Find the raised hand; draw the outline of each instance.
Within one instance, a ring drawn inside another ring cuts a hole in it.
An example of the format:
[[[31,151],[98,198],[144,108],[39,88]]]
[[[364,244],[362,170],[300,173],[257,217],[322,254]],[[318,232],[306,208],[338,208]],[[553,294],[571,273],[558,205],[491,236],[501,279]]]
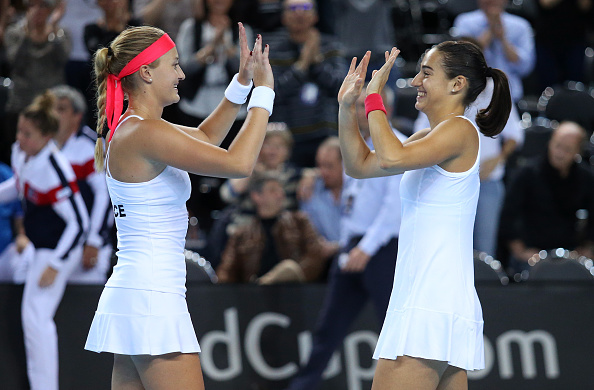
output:
[[[272,70],[269,61],[269,45],[265,45],[263,50],[262,36],[258,34],[252,53],[254,67],[253,70],[253,76],[254,86],[265,86],[274,89],[274,79]]]
[[[356,66],[357,58],[355,57],[352,59],[349,70],[342,84],[338,94],[338,103],[342,105],[350,106],[354,104],[360,95],[364,83],[368,65],[369,63],[371,52],[367,51],[358,66]]]
[[[367,95],[374,93],[381,93],[388,79],[391,70],[400,52],[397,48],[393,47],[390,53],[385,52],[386,61],[384,65],[378,70],[374,70],[373,73],[372,78],[367,87]]]
[[[254,72],[254,59],[249,48],[247,44],[247,39],[245,29],[242,23],[238,23],[239,29],[240,60],[238,79],[239,82],[244,85],[248,85],[253,78]]]

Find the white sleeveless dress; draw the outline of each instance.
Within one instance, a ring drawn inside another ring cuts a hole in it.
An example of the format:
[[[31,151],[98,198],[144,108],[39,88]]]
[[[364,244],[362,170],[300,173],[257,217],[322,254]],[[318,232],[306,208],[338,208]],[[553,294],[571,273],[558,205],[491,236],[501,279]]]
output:
[[[446,362],[453,366],[468,370],[484,369],[483,320],[481,307],[474,285],[473,256],[473,228],[479,192],[479,145],[476,162],[468,171],[460,173],[448,172],[437,165],[404,173],[400,188],[402,215],[397,262],[393,290],[383,326],[374,354],[374,358],[396,359],[403,355]]]
[[[128,355],[138,355],[142,354],[157,355],[174,352],[192,353],[200,350],[185,299],[185,283],[186,271],[184,250],[188,219],[186,200],[190,197],[191,185],[187,172],[168,166],[156,177],[149,181],[140,183],[121,182],[112,178],[109,169],[109,148],[106,161],[107,184],[114,212],[117,229],[118,261],[102,293],[88,336],[85,349],[97,352],[109,352]],[[134,116],[129,116],[122,121],[118,127],[126,120]]]

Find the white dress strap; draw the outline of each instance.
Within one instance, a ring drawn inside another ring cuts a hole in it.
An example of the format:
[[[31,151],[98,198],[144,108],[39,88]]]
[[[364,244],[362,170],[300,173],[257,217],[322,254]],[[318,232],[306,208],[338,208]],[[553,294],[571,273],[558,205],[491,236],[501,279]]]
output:
[[[106,170],[106,174],[108,177],[112,177],[110,172],[109,165],[109,156],[110,146],[110,142],[107,147],[105,163]],[[119,123],[114,131],[114,132],[127,120],[134,117],[140,119],[140,120],[144,120],[145,119],[137,115],[129,115],[129,116],[125,118],[120,122]]]

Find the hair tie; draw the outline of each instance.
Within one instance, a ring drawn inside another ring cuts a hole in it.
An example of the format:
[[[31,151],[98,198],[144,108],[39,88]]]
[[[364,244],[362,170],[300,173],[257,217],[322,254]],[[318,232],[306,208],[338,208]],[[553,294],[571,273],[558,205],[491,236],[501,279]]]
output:
[[[109,47],[108,45],[107,49],[107,53],[108,57],[113,57],[114,55],[114,53],[110,45]]]
[[[493,75],[493,68],[489,67],[488,66],[485,73],[485,77],[492,77]]]

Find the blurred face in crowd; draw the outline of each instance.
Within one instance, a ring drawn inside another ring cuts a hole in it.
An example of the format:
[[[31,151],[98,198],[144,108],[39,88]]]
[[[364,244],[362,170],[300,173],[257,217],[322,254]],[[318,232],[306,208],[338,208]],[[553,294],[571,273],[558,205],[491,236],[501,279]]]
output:
[[[58,136],[68,136],[79,129],[82,120],[83,114],[75,112],[73,106],[68,98],[59,98],[56,103],[56,112],[58,115],[59,125]]]
[[[262,187],[261,191],[252,191],[250,195],[252,200],[255,204],[258,215],[263,218],[268,218],[276,216],[285,208],[285,192],[281,183],[275,180],[268,180]]]
[[[269,136],[265,138],[259,157],[259,161],[268,169],[274,170],[280,168],[281,165],[286,162],[290,153],[289,147],[281,135],[277,135],[275,136]]]
[[[210,13],[220,15],[227,14],[229,10],[232,6],[233,4],[233,0],[206,0],[206,2],[208,9]]]
[[[48,19],[54,8],[53,3],[42,0],[29,0],[28,2],[27,17],[28,21],[33,24],[33,26],[38,28],[45,25]]]
[[[318,149],[316,156],[316,164],[320,172],[320,176],[324,182],[326,188],[331,189],[342,188],[343,171],[342,162],[339,150],[333,147],[322,147]]]
[[[570,122],[564,122],[554,132],[548,146],[548,156],[550,164],[562,174],[567,174],[576,157],[580,152],[581,145],[584,139],[584,132],[577,124]]]
[[[478,7],[486,13],[489,14],[495,14],[503,12],[507,4],[507,0],[478,0]]]
[[[307,30],[314,26],[318,22],[318,17],[314,2],[310,0],[286,0],[283,5],[282,21],[284,26],[291,32],[302,32]]]
[[[52,137],[51,135],[43,135],[41,131],[35,122],[23,116],[19,116],[17,127],[16,139],[19,143],[20,149],[23,150],[28,157],[37,155],[47,144]]]

